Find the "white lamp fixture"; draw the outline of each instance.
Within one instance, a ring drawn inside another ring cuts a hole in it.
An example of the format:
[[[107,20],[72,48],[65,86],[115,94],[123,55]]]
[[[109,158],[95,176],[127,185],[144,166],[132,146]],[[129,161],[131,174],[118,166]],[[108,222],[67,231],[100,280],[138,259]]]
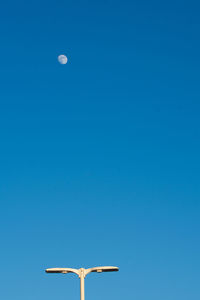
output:
[[[48,273],[60,273],[65,274],[70,273],[74,273],[79,276],[80,280],[80,298],[81,300],[85,300],[84,283],[85,276],[92,272],[97,272],[99,273],[104,272],[108,272],[119,271],[119,269],[118,267],[108,266],[104,266],[102,267],[97,267],[86,269],[82,268],[78,269],[68,268],[51,268],[44,270]]]

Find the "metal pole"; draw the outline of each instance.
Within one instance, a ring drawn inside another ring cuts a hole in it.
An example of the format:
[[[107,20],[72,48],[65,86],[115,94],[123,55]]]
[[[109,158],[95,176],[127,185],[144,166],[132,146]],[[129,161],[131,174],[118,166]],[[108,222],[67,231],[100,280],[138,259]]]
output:
[[[84,279],[85,277],[84,270],[82,267],[80,270],[80,298],[81,300],[85,300],[84,283]]]

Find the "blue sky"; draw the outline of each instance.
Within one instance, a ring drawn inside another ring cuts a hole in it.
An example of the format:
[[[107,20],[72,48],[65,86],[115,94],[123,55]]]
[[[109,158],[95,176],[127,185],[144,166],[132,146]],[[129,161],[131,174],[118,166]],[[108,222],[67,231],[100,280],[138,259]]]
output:
[[[90,274],[86,280],[86,300],[97,299],[178,300],[199,299],[200,251],[199,231],[200,165],[200,103],[199,77],[200,73],[200,25],[199,16],[200,6],[198,1],[59,1],[12,1],[2,3],[0,13],[0,34],[1,38],[0,57],[0,187],[1,284],[0,295],[3,300],[16,299],[24,300],[41,299],[79,299],[79,281],[71,275],[46,275],[43,270],[48,267],[91,267],[101,265],[117,265],[120,269],[120,273]],[[66,54],[69,60],[66,66],[60,65],[57,60],[58,54]]]

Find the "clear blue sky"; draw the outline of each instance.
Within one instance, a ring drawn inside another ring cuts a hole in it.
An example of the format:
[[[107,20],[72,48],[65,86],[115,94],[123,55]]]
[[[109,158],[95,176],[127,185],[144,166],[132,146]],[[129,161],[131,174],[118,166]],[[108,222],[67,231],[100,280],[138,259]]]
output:
[[[101,265],[115,265],[120,267],[120,273],[92,274],[86,279],[86,300],[119,300],[123,299],[152,300],[200,300],[199,282],[200,274],[200,240],[199,236],[200,224],[200,87],[199,83],[200,73],[200,4],[196,1],[109,1],[16,1],[12,0],[1,4],[0,17],[0,191],[1,281],[0,298],[6,300],[16,299],[25,300],[79,299],[79,281],[71,275],[46,275],[43,270],[48,267],[89,267]],[[68,64],[63,66],[58,63],[57,56],[64,53],[68,56]]]

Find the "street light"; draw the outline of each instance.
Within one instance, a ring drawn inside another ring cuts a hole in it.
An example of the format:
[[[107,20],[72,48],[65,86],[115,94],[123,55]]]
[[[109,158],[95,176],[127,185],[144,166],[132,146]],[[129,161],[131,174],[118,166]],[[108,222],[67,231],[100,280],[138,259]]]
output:
[[[48,273],[60,273],[65,274],[70,273],[74,273],[79,276],[80,280],[80,298],[81,300],[85,300],[84,285],[84,280],[86,276],[87,275],[92,272],[99,272],[97,273],[107,272],[118,271],[119,269],[118,267],[108,266],[105,266],[101,267],[97,267],[86,269],[82,268],[78,269],[68,268],[51,268],[44,270]]]

